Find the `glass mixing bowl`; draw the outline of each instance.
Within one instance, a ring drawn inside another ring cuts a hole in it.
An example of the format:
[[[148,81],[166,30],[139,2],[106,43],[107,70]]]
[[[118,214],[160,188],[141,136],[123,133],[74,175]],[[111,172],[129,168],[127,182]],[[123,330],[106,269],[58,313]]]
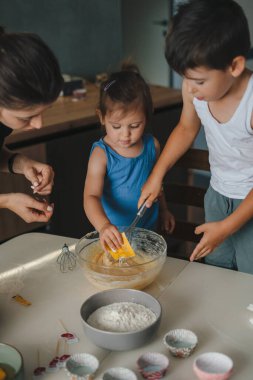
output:
[[[140,228],[134,228],[131,234],[131,244],[137,256],[115,262],[109,253],[104,252],[100,244],[99,235],[96,231],[89,233],[79,240],[75,248],[79,263],[82,268],[87,279],[96,287],[100,289],[125,288],[142,289],[153,282],[161,270],[166,258],[167,250],[167,245],[163,237],[152,231]],[[126,228],[122,227],[122,231]]]

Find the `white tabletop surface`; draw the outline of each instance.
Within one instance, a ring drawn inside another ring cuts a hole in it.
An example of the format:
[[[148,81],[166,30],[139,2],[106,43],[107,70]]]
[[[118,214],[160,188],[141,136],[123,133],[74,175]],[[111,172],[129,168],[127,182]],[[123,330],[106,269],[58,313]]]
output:
[[[101,363],[95,378],[100,380],[102,374],[108,367],[123,366],[134,370],[140,379],[136,366],[136,360],[143,352],[152,351],[163,353],[170,358],[170,367],[164,379],[179,380],[192,380],[196,379],[192,369],[193,360],[201,353],[213,351],[222,352],[230,356],[234,362],[234,372],[232,379],[253,380],[253,327],[248,320],[253,317],[253,312],[247,311],[247,306],[253,303],[253,276],[196,263],[192,263],[168,257],[161,273],[156,281],[144,290],[160,300],[163,312],[161,325],[158,332],[146,346],[128,352],[112,352],[97,347],[84,336],[80,316],[80,307],[87,297],[99,291],[85,279],[82,269],[78,267],[74,270],[67,273],[61,273],[56,261],[64,242],[73,250],[77,240],[65,237],[36,233],[29,233],[13,239],[0,246],[0,341],[14,345],[22,352],[25,362],[26,380],[31,379],[33,370],[39,364],[45,367],[55,354],[57,341],[60,334],[65,332],[62,322],[69,332],[74,332],[79,338],[79,343],[68,345],[69,353],[86,352],[95,355]],[[199,341],[198,345],[190,358],[182,359],[172,357],[162,342],[162,338],[167,331],[175,328],[185,328],[193,330],[197,334]],[[33,304],[29,307],[25,307],[13,301],[12,296],[18,293]],[[43,379],[68,379],[64,369],[56,373],[46,374]],[[38,364],[38,351],[41,359]]]

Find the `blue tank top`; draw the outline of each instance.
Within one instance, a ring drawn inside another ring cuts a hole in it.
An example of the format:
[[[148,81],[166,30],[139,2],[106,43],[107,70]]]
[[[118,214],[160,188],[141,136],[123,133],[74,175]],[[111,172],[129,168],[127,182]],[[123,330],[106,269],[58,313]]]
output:
[[[95,147],[99,147],[104,150],[107,158],[107,168],[104,183],[104,188],[102,198],[102,204],[105,212],[110,222],[118,227],[130,225],[137,213],[137,206],[138,200],[141,194],[141,189],[149,176],[156,161],[156,153],[153,135],[147,134],[143,136],[143,151],[136,157],[131,158],[122,156],[116,152],[111,148],[101,139],[92,145],[91,153]],[[158,217],[158,202],[156,202],[145,213],[139,222],[138,227],[141,227],[152,230],[156,230]]]

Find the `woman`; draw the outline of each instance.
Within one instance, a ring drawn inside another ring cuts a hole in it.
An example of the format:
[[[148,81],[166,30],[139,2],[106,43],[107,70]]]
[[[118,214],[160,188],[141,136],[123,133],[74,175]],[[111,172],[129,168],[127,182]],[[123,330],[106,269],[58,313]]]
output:
[[[22,154],[10,152],[4,146],[4,140],[13,130],[30,129],[39,129],[42,125],[42,114],[57,98],[62,88],[63,81],[58,62],[51,50],[37,35],[29,33],[6,33],[0,26],[0,171],[24,175],[31,184],[34,192],[43,196],[51,193],[54,176],[53,169],[48,165],[30,159]],[[6,208],[14,212],[27,222],[46,222],[51,218],[53,211],[53,206],[46,201],[41,202],[29,195],[20,193],[12,193],[8,194],[0,194],[0,208]]]

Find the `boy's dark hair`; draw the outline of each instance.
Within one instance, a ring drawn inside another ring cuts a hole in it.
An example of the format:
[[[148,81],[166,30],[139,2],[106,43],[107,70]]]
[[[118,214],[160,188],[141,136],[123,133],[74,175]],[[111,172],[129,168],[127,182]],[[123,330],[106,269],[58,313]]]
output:
[[[186,3],[180,4],[177,13],[172,19],[172,23],[169,29],[166,39],[166,47],[165,56],[170,66],[179,74],[184,75],[186,70],[201,66],[207,67],[211,69],[224,70],[230,65],[236,56],[246,56],[250,48],[250,37],[247,19],[242,9],[239,4],[232,0],[191,0]]]
[[[39,36],[31,33],[4,33],[4,29],[0,26],[0,107],[12,109],[19,109],[41,104],[50,104],[58,97],[63,85],[63,80],[58,62],[52,51],[42,40]]]
[[[145,114],[147,122],[151,117],[153,110],[153,106],[152,99],[149,86],[148,85],[140,74],[138,69],[136,65],[126,63],[122,65],[122,71],[112,73],[106,81],[101,84],[100,91],[100,97],[98,106],[103,116],[107,113],[107,100],[117,103],[121,103],[126,109],[131,104],[135,102],[143,106],[143,110]]]

